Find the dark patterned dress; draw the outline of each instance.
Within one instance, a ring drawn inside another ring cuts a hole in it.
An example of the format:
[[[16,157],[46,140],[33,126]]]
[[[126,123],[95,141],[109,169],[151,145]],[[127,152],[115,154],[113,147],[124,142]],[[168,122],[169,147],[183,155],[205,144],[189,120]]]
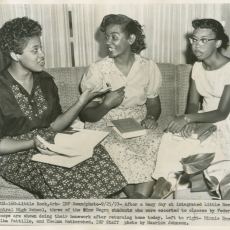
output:
[[[11,154],[0,156],[0,175],[5,179],[36,195],[40,198],[48,199],[57,198],[67,199],[76,198],[104,198],[122,189],[127,183],[119,170],[107,152],[101,145],[97,145],[95,149],[92,157],[69,169],[61,167],[43,163],[31,161],[33,155],[38,153],[38,149],[32,149]],[[33,75],[34,79],[33,88],[30,95],[10,74],[6,68],[0,72],[0,141],[4,138],[10,138],[16,140],[30,140],[39,135],[49,142],[53,143],[55,134],[49,127],[52,122],[61,114],[61,107],[59,101],[58,90],[53,80],[52,76],[45,72],[37,73]]]

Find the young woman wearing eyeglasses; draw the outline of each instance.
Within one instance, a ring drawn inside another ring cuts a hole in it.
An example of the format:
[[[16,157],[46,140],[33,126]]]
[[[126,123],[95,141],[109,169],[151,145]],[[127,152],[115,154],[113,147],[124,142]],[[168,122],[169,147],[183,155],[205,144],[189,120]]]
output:
[[[195,19],[192,23],[194,30],[190,39],[193,53],[198,61],[193,65],[192,76],[192,80],[186,114],[175,118],[168,126],[167,131],[170,132],[162,141],[158,155],[158,159],[156,169],[153,175],[156,179],[161,176],[165,168],[175,171],[182,170],[180,162],[181,159],[190,155],[203,152],[215,152],[215,157],[214,161],[222,160],[230,160],[230,80],[230,58],[227,57],[221,54],[222,49],[227,50],[229,40],[228,36],[225,34],[224,29],[220,22],[213,19]],[[179,144],[174,141],[174,146],[177,150],[173,150],[172,146],[166,139],[170,139],[174,133],[181,133],[184,138],[188,138],[192,133],[196,127],[197,123],[215,123],[217,126],[217,131],[200,145],[198,146],[191,145],[191,149],[185,146],[186,142]],[[230,163],[226,161],[222,164],[220,171],[220,165],[217,165],[215,176],[220,179],[230,172]],[[203,107],[201,112],[199,111],[199,100],[202,95],[203,97]],[[164,146],[164,142],[167,143],[167,147],[170,151],[171,154],[167,154]],[[173,162],[169,159],[172,157]],[[161,167],[163,163],[165,167]]]

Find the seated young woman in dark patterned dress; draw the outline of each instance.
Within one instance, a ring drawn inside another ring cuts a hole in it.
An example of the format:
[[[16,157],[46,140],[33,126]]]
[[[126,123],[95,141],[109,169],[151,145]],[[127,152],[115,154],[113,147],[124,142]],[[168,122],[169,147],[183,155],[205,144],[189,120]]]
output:
[[[40,198],[50,199],[53,198],[104,198],[122,189],[127,183],[119,170],[105,149],[100,144],[95,148],[93,156],[87,160],[69,169],[48,164],[32,161],[30,157],[40,152],[43,154],[51,154],[42,143],[37,140],[35,136],[39,135],[49,142],[53,142],[56,132],[61,131],[68,127],[78,115],[81,110],[91,98],[97,95],[100,88],[89,88],[82,94],[77,102],[64,113],[62,113],[59,101],[58,90],[52,77],[47,73],[43,71],[45,63],[45,58],[40,39],[42,29],[39,23],[32,20],[26,17],[14,19],[6,22],[0,30],[0,46],[3,53],[11,58],[11,63],[4,69],[0,72],[0,176],[7,180],[36,195]]]

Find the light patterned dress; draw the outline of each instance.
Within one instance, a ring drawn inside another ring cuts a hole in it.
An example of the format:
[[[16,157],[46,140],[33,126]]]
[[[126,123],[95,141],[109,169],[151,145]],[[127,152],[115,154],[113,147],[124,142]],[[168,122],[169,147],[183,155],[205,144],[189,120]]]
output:
[[[214,162],[225,160],[230,160],[230,115],[225,120],[215,123],[217,126],[217,131],[213,134],[201,144],[194,143],[188,140],[182,141],[173,140],[171,133],[164,134],[159,150],[159,156],[156,169],[152,178],[167,177],[169,172],[182,171],[182,166],[180,162],[181,159],[193,154],[202,153],[210,153],[215,152],[215,157],[213,161]],[[206,71],[203,67],[201,62],[196,62],[193,67],[192,78],[195,82],[198,93],[204,97],[203,104],[203,108],[201,112],[209,112],[217,109],[225,86],[230,84],[230,62],[221,68],[213,71]],[[226,161],[208,168],[209,174],[216,177],[219,181],[230,172],[230,161]]]
[[[113,91],[125,85],[125,100],[117,107],[109,111],[100,121],[93,123],[86,122],[85,127],[86,129],[90,129],[106,131],[110,131],[109,135],[102,143],[130,185],[150,181],[152,180],[151,175],[155,168],[157,153],[163,131],[158,128],[154,130],[147,130],[147,135],[128,139],[122,139],[109,125],[111,120],[114,120],[132,117],[140,123],[145,118],[147,110],[145,104],[147,98],[153,98],[158,96],[162,80],[160,72],[155,62],[139,55],[135,55],[135,61],[127,77],[115,66],[114,59],[107,57],[95,63],[91,64],[82,79],[81,85],[83,92],[88,87],[94,85],[98,86],[102,84],[106,88],[106,83],[110,83]],[[103,97],[93,99],[96,101],[102,102],[104,98]]]

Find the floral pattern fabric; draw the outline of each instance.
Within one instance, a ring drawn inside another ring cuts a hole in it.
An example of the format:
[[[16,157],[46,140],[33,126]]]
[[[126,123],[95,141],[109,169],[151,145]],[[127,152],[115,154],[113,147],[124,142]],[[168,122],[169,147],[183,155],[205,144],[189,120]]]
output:
[[[146,109],[145,105],[127,109],[122,109],[117,108],[112,110],[99,121],[94,123],[86,123],[85,126],[86,129],[100,130],[105,131],[109,131],[110,133],[106,139],[101,143],[109,153],[111,157],[114,161],[122,173],[129,184],[136,184],[144,182],[152,181],[152,174],[156,166],[157,154],[163,132],[159,128],[152,130],[147,130],[147,135],[128,139],[124,139],[117,134],[111,127],[107,126],[111,120],[123,119],[128,117],[133,118],[140,123],[144,119],[146,115]]]
[[[95,149],[92,157],[71,168],[65,168],[33,161],[31,159],[33,155],[39,152],[35,149],[2,156],[0,156],[0,173],[2,177],[11,182],[36,195],[40,198],[49,199],[57,198],[64,199],[76,198],[77,199],[82,198],[86,199],[91,198],[103,198],[120,190],[126,185],[126,181],[104,148],[99,144]],[[55,135],[49,128],[30,131],[29,133],[13,137],[14,140],[28,140],[33,139],[38,134],[48,141],[52,143]]]
[[[27,117],[31,120],[33,120],[33,112],[32,107],[29,103],[28,97],[21,93],[18,85],[12,85],[11,88],[13,92],[18,104],[25,115]],[[44,111],[47,110],[47,103],[45,100],[41,90],[40,86],[37,86],[37,87],[34,94],[35,95],[34,99],[37,104],[39,116],[41,116]]]

